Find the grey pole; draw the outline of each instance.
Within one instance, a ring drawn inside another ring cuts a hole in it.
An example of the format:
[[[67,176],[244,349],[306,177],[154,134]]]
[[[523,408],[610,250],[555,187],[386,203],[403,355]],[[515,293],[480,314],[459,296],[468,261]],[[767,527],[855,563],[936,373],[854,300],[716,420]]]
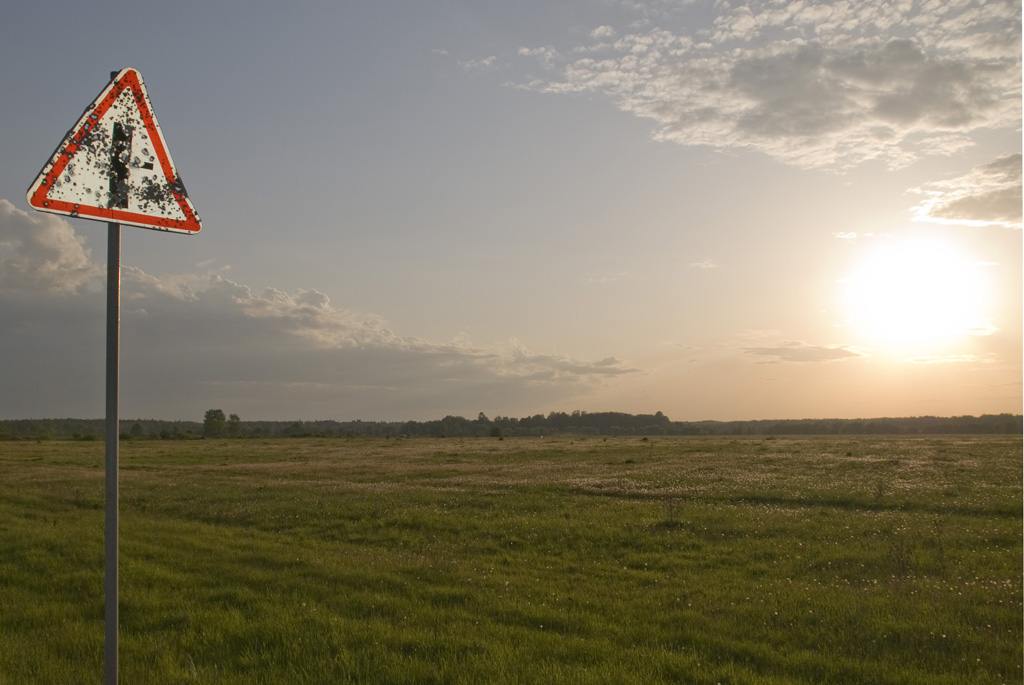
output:
[[[105,514],[104,537],[105,541],[104,592],[105,602],[104,685],[118,685],[118,630],[119,622],[118,599],[118,451],[119,445],[118,392],[120,255],[120,223],[108,223],[107,296],[106,389],[105,502]]]
[[[109,222],[108,229],[106,365],[105,513],[104,536],[105,551],[104,576],[104,685],[118,685],[119,628],[118,535],[119,489],[118,465],[119,457],[119,424],[118,401],[119,367],[120,223]],[[110,207],[126,207],[128,170],[123,158],[126,150],[130,151],[130,137],[125,141],[124,131],[115,126],[114,145],[111,151]],[[111,70],[110,77],[113,81],[119,72]]]

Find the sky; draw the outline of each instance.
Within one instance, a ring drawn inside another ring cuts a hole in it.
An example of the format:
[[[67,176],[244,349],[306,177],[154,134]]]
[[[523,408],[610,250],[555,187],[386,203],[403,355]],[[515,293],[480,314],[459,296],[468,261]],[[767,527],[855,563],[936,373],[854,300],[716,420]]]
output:
[[[131,66],[142,73],[168,147],[204,225],[200,234],[184,235],[126,226],[122,229],[120,417],[198,420],[212,407],[244,419],[428,420],[450,415],[526,416],[554,411],[663,412],[675,421],[984,414],[1022,411],[1021,4],[1010,0],[785,1],[659,0],[308,2],[175,2],[13,2],[0,21],[0,185],[0,418],[101,417],[104,411],[106,225],[31,210],[24,195],[51,153],[115,71]]]

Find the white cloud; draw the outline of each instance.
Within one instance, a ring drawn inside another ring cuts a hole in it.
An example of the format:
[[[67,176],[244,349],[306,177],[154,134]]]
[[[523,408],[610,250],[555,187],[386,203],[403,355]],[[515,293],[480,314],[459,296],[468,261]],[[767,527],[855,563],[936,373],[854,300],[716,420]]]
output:
[[[542,65],[548,68],[552,67],[560,54],[552,46],[545,46],[543,47],[531,48],[523,47],[519,48],[518,53],[521,56],[536,58]]]
[[[290,293],[271,288],[259,292],[218,275],[183,274],[161,278],[127,265],[122,269],[122,414],[174,418],[198,417],[209,406],[221,406],[248,418],[437,418],[422,415],[425,406],[440,417],[447,413],[471,414],[487,406],[501,406],[503,410],[529,412],[592,389],[616,377],[637,371],[612,356],[598,361],[533,352],[515,340],[505,346],[474,345],[463,336],[445,344],[397,334],[380,317],[337,307],[324,292],[302,289]],[[0,347],[2,358],[26,360],[8,367],[0,410],[6,416],[99,416],[102,412],[104,301],[102,290],[80,287],[99,273],[69,223],[57,217],[33,217],[0,200],[0,308],[5,324]]]
[[[711,270],[720,268],[720,265],[714,261],[710,259],[705,259],[699,262],[690,263],[689,266],[692,268],[697,268],[703,270]]]
[[[957,355],[934,356],[923,356],[910,358],[906,360],[909,363],[935,365],[936,364],[950,364],[975,363],[983,361],[975,355]]]
[[[597,27],[590,40],[601,41],[601,58],[540,55],[546,66],[557,64],[559,77],[531,81],[522,87],[553,93],[596,93],[606,95],[625,111],[656,122],[655,139],[687,145],[753,149],[797,166],[844,168],[875,158],[893,166],[903,166],[926,154],[949,154],[970,143],[966,134],[981,128],[1017,127],[1020,117],[1020,5],[1012,2],[987,2],[983,10],[972,3],[942,3],[926,7],[920,1],[898,4],[877,0],[862,3],[830,2],[784,4],[763,0],[733,6],[717,4],[718,14],[710,26],[676,31],[659,28],[627,34],[607,45],[608,27]],[[562,53],[577,56],[586,45]]]
[[[39,213],[30,214],[18,209],[7,200],[0,199],[0,288],[11,290],[34,290],[58,293],[74,292],[105,273],[101,266],[94,264],[82,238],[76,235],[68,222],[54,215]]]
[[[946,181],[934,182],[911,191],[924,196],[924,200],[913,209],[915,220],[979,226],[984,225],[996,225],[1020,229],[1022,220],[1022,154],[1014,153],[977,167],[966,175]]]
[[[625,272],[619,272],[617,273],[603,275],[599,277],[589,278],[587,282],[594,283],[607,283],[618,282],[630,278],[631,273]]]
[[[767,347],[749,347],[743,349],[747,354],[770,358],[763,363],[796,362],[807,363],[834,362],[863,356],[861,353],[849,347],[836,345],[822,346],[813,345],[800,341],[784,341],[775,346]]]
[[[460,61],[459,64],[466,72],[476,71],[486,71],[494,68],[497,58],[497,57],[493,55],[485,58],[464,61]]]

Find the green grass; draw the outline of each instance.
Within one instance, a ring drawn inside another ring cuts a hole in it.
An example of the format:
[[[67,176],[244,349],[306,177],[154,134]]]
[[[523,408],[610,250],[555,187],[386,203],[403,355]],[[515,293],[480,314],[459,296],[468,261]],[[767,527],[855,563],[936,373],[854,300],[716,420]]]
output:
[[[929,683],[1022,682],[1022,454],[1020,437],[756,439],[703,438],[555,439],[138,441],[121,444],[121,681],[127,683]],[[0,684],[101,682],[103,645],[103,444],[82,442],[14,442],[0,447]]]

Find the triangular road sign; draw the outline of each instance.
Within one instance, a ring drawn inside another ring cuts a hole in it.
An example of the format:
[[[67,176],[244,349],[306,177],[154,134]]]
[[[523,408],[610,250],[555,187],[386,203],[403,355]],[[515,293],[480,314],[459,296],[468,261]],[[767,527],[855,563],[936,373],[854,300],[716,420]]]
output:
[[[187,194],[170,156],[139,71],[127,68],[120,71],[87,109],[56,150],[28,191],[28,203],[37,210],[102,221],[129,224],[153,229],[195,234],[201,229],[201,222]]]

